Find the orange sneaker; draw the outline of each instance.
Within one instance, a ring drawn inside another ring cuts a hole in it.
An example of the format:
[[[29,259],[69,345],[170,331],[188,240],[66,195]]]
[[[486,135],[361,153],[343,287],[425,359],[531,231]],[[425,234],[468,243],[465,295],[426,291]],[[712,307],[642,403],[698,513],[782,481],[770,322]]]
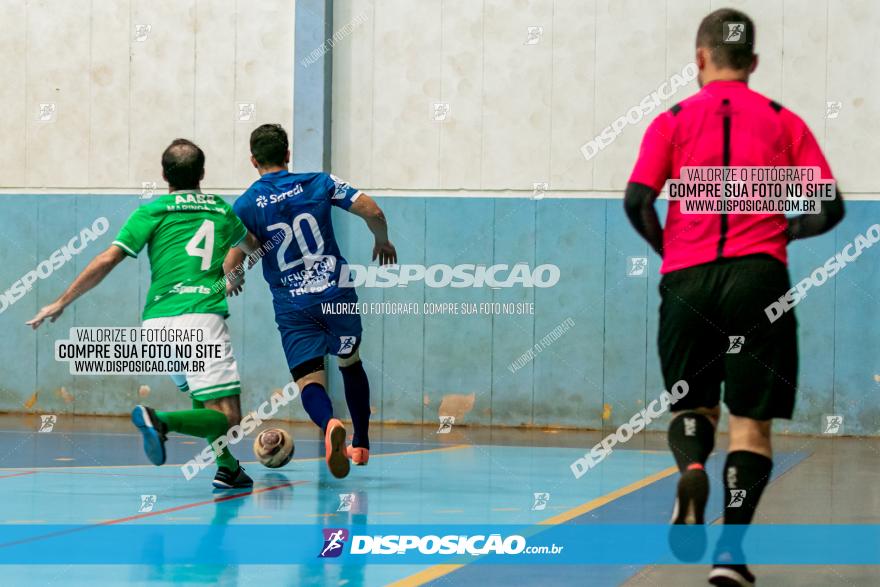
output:
[[[369,460],[369,449],[361,447],[348,446],[348,455],[354,464],[358,466],[363,466],[367,464]]]
[[[342,422],[336,418],[332,418],[328,423],[325,434],[325,456],[328,467],[333,476],[339,478],[343,478],[347,476],[350,469],[350,464],[345,442],[347,432]]]

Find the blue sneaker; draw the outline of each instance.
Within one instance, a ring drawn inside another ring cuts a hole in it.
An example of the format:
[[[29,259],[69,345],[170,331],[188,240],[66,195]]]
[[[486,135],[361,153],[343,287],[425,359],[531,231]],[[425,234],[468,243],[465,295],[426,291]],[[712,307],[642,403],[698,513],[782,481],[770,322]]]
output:
[[[144,450],[148,459],[155,465],[159,466],[165,463],[166,459],[165,443],[167,429],[165,425],[157,416],[155,411],[151,408],[141,405],[136,405],[131,414],[131,422],[142,432]]]

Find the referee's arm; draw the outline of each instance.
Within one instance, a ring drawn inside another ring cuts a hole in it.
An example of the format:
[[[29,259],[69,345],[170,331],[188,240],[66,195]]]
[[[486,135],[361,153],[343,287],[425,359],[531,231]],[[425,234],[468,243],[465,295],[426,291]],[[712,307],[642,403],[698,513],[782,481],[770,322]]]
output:
[[[659,193],[649,186],[635,182],[628,182],[624,197],[624,207],[631,223],[636,230],[651,246],[662,258],[663,238],[663,230],[654,203]]]
[[[835,185],[836,195],[835,199],[831,200],[820,201],[820,212],[816,214],[805,214],[788,218],[787,223],[786,234],[789,242],[798,239],[802,239],[822,234],[830,230],[840,222],[845,214],[842,196]],[[790,111],[783,109],[781,115],[788,118],[786,122],[792,129],[791,164],[800,167],[818,167],[821,171],[823,179],[829,179],[833,178],[829,165],[815,137],[805,123]]]
[[[842,196],[837,190],[835,199],[820,201],[820,212],[816,214],[804,214],[789,218],[786,233],[789,241],[820,235],[832,229],[843,219],[845,212]]]
[[[624,194],[624,208],[631,223],[635,229],[662,258],[663,255],[663,230],[654,204],[663,186],[671,175],[673,146],[670,138],[674,133],[673,113],[667,111],[655,118],[646,131],[641,144],[639,154]]]

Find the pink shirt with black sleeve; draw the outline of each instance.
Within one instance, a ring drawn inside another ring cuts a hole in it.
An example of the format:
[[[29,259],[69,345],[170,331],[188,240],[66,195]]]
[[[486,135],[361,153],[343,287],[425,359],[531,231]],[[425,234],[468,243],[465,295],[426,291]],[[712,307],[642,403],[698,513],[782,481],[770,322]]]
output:
[[[811,166],[820,168],[822,179],[833,179],[830,168],[811,131],[797,115],[738,81],[715,81],[702,88],[698,93],[659,115],[646,131],[635,166],[629,181],[645,185],[660,192],[668,179],[679,179],[681,166]],[[766,253],[786,264],[786,217],[782,214],[682,214],[678,203],[671,200],[663,233],[663,259],[661,274],[726,258]]]

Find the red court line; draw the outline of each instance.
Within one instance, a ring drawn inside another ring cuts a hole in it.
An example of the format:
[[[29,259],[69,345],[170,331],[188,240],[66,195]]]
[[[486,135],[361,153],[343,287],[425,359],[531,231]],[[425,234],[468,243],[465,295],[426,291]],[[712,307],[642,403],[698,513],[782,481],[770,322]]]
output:
[[[44,470],[39,471],[44,474],[67,475],[80,475],[99,476],[122,477],[126,478],[133,477],[163,478],[168,479],[180,479],[181,475],[140,474],[124,472],[118,473],[108,473],[84,471],[54,470]]]
[[[4,475],[0,476],[0,479],[15,477],[27,475],[35,474],[39,471],[28,471],[24,472],[7,475]]]
[[[77,532],[93,528],[118,524],[149,517],[171,513],[204,505],[224,502],[278,489],[304,484],[309,481],[295,481],[262,488],[240,493],[228,495],[211,499],[182,505],[156,511],[140,513],[135,515],[109,520],[102,522],[58,531],[10,542],[0,544],[1,548],[27,543]]]

